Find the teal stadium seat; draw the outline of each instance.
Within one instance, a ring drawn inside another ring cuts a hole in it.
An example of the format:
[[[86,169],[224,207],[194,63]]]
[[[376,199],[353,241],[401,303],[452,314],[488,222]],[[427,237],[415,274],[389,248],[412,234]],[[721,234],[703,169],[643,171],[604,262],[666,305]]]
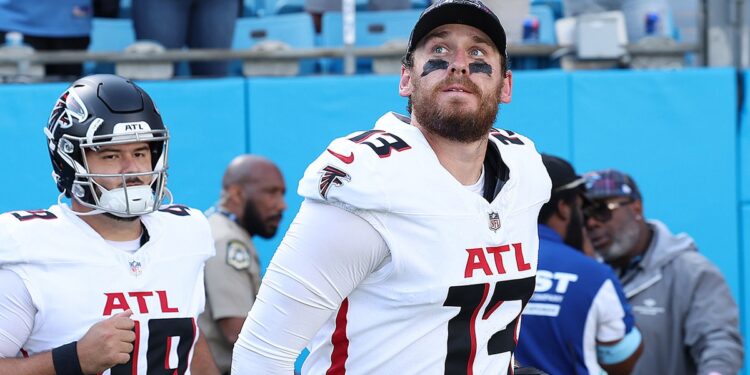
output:
[[[95,18],[92,25],[91,40],[88,50],[90,52],[122,52],[127,47],[135,42],[135,33],[131,19],[127,19],[119,18],[115,19],[107,18]],[[114,73],[114,64],[105,62],[87,62],[83,65],[85,74],[106,73]]]
[[[553,10],[548,5],[540,4],[530,6],[530,17],[534,17],[539,21],[538,40],[534,41],[523,40],[523,44],[556,44],[555,27],[555,19]],[[511,69],[518,70],[524,70],[541,69],[557,67],[560,63],[552,61],[546,57],[525,57],[513,58],[511,55]]]
[[[294,13],[305,12],[304,8],[305,0],[255,0],[263,3],[259,8],[259,15],[272,15]],[[355,0],[357,10],[362,11],[367,10],[367,0]],[[422,0],[414,0],[418,2]],[[243,0],[248,1],[250,0]]]
[[[237,20],[231,49],[248,49],[261,42],[273,40],[283,42],[296,49],[310,49],[315,47],[315,36],[311,16],[306,13],[290,14],[248,18],[241,18]],[[300,74],[311,74],[316,72],[316,61],[307,59],[300,62]],[[242,64],[239,60],[231,64],[230,71],[231,75],[242,75]]]
[[[390,41],[399,40],[403,41],[405,45],[409,38],[412,29],[422,10],[411,10],[356,12],[356,47],[373,47],[380,46]],[[342,14],[339,12],[330,12],[323,15],[323,28],[320,41],[323,47],[343,47]],[[331,73],[343,73],[343,63],[341,59],[325,59],[329,60],[323,63],[324,71]],[[372,59],[362,58],[357,60],[357,73],[372,73]]]
[[[555,29],[555,18],[553,10],[547,5],[532,5],[530,9],[531,15],[539,20],[540,25],[539,32],[539,44],[556,44]]]
[[[531,0],[531,6],[542,5],[547,6],[553,11],[554,20],[561,18],[563,15],[563,7],[562,0]]]
[[[261,0],[265,2],[264,3],[265,15],[273,15],[293,13],[299,13],[304,12],[304,0]]]
[[[132,0],[120,0],[120,8],[118,17],[121,18],[131,18],[132,16],[132,10],[131,12],[132,4]]]
[[[264,0],[242,0],[242,17],[253,17],[257,16],[262,15],[262,12],[259,13],[259,8],[262,3],[264,3]]]

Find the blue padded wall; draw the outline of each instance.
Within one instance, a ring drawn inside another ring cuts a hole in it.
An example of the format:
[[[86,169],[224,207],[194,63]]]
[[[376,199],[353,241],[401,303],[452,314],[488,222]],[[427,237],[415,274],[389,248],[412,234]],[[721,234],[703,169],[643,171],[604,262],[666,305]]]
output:
[[[740,304],[741,314],[740,313],[741,326],[743,329],[745,353],[746,357],[744,369],[744,374],[748,373],[748,367],[747,354],[750,350],[750,342],[747,337],[750,330],[750,299],[746,294],[748,290],[747,282],[748,278],[746,273],[750,268],[750,204],[743,204],[741,207],[741,254],[740,263],[743,269],[742,288],[741,290],[742,296],[738,303]]]
[[[0,112],[0,135],[8,142],[4,147],[0,147],[0,160],[6,161],[2,167],[3,182],[0,186],[4,198],[0,200],[0,212],[13,210],[46,208],[53,204],[59,193],[51,176],[52,168],[49,157],[46,139],[43,130],[47,123],[51,111],[57,99],[68,85],[64,83],[28,85],[6,84],[0,86],[0,97],[3,103]]]
[[[666,72],[621,71],[573,73],[571,85],[574,163],[582,171],[613,167],[630,173],[641,188],[647,217],[662,220],[675,232],[685,231],[695,239],[700,250],[721,268],[735,296],[739,296],[740,280],[737,200],[736,93],[735,72],[729,69],[689,70]]]
[[[143,82],[139,83],[151,96],[157,105],[170,132],[169,173],[168,185],[174,194],[176,203],[185,204],[203,210],[207,209],[217,201],[221,190],[221,179],[225,168],[231,159],[246,150],[245,80],[241,78]]]
[[[740,178],[740,182],[741,200],[746,203],[750,203],[750,111],[750,96],[748,93],[750,89],[747,85],[750,81],[750,72],[747,71],[743,73],[746,86],[740,124],[739,132],[740,166],[739,172]]]
[[[568,159],[572,156],[571,143],[572,135],[570,125],[570,115],[569,74],[557,70],[520,71],[513,75],[513,87],[511,104],[501,105],[498,116],[497,127],[518,132],[532,139],[535,143],[538,151],[548,153]]]

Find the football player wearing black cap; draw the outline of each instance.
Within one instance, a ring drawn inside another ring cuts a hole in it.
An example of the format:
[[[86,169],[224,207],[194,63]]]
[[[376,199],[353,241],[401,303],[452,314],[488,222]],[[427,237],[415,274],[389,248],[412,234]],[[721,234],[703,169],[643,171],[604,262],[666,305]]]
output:
[[[402,66],[399,95],[409,98],[409,117],[389,112],[379,119],[372,130],[357,132],[333,141],[320,157],[309,166],[297,190],[306,199],[270,264],[258,295],[234,349],[232,373],[291,374],[297,353],[306,345],[311,351],[302,369],[305,374],[483,374],[511,373],[521,313],[534,290],[539,236],[536,222],[540,208],[549,198],[551,183],[532,141],[511,131],[492,129],[500,103],[511,102],[512,74],[507,68],[505,32],[496,16],[478,0],[438,1],[424,11],[414,27]]]

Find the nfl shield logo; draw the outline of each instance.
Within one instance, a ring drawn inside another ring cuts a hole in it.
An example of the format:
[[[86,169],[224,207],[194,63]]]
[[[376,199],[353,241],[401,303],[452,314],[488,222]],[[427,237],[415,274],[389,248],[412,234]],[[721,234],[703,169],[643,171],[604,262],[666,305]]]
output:
[[[138,276],[142,273],[141,267],[141,263],[137,261],[133,260],[129,262],[130,270],[130,271],[132,275],[137,277]]]
[[[499,229],[501,225],[500,221],[499,214],[495,212],[491,212],[490,214],[489,212],[489,229],[493,231],[493,232],[498,230]]]

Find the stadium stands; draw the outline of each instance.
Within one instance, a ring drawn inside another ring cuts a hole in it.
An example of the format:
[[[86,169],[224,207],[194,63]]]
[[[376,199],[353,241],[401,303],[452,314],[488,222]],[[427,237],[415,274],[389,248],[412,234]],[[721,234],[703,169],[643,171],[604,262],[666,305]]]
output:
[[[306,13],[290,14],[263,17],[238,19],[232,44],[232,49],[248,49],[262,42],[276,40],[287,44],[293,48],[315,48],[315,39],[311,16]],[[303,60],[300,64],[300,74],[313,74],[316,70],[316,62],[311,60]],[[233,75],[242,75],[242,69],[240,61],[232,64],[230,70]]]
[[[130,18],[132,15],[131,6],[132,8],[132,0],[120,0],[120,8],[119,17],[122,18]]]
[[[402,40],[405,44],[408,40],[410,33],[422,10],[409,10],[405,11],[356,12],[356,38],[355,47],[370,47],[381,46],[390,41]],[[341,12],[330,12],[323,15],[323,29],[320,41],[320,46],[333,47],[343,46],[342,16]],[[341,59],[329,59],[323,63],[324,73],[343,73],[343,65]],[[372,59],[360,58],[357,62],[357,73],[372,73]]]
[[[561,18],[563,15],[563,9],[562,0],[531,0],[532,7],[539,5],[548,6],[550,10],[551,10],[553,14],[555,19]]]
[[[554,23],[555,21],[555,17],[553,9],[548,5],[532,5],[531,10],[531,15],[539,20],[540,27],[539,28],[539,38],[538,43],[543,44],[556,44]]]
[[[538,40],[525,40],[524,44],[556,44],[555,29],[555,17],[554,12],[550,6],[545,4],[537,4],[530,7],[531,16],[539,21]],[[550,68],[559,66],[556,62],[552,61],[548,58],[532,57],[525,57],[515,58],[511,57],[511,68],[515,70],[524,70]]]
[[[116,19],[100,18],[95,18],[92,25],[91,42],[88,49],[91,52],[120,52],[130,45],[135,42],[135,32],[133,28],[132,20],[123,18]],[[88,62],[84,64],[84,74],[103,73],[114,73],[114,64],[110,63],[102,63]]]

